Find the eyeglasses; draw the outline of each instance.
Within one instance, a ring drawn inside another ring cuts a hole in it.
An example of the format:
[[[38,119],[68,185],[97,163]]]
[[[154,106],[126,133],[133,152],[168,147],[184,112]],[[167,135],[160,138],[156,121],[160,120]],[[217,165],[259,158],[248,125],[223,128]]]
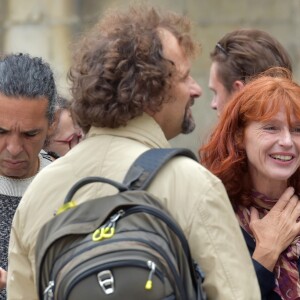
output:
[[[69,148],[70,149],[71,149],[75,146],[80,142],[82,138],[82,134],[76,133],[73,134],[68,138],[64,140],[55,140],[56,142],[68,144]]]

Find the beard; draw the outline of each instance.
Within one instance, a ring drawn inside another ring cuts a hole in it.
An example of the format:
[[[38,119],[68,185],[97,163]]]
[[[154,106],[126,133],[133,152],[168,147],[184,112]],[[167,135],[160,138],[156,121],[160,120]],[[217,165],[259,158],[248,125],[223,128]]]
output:
[[[181,133],[184,134],[188,134],[192,132],[195,128],[196,127],[194,119],[191,112],[191,103],[188,103],[188,104],[186,107],[183,121],[181,127]]]

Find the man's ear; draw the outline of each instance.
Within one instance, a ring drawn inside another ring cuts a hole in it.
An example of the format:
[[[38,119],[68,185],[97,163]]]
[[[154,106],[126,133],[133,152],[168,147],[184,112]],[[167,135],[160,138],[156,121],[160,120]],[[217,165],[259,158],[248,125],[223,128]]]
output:
[[[244,82],[243,82],[240,80],[236,80],[235,82],[234,80],[233,87],[233,91],[237,92],[238,91],[239,91],[244,88],[245,85]]]

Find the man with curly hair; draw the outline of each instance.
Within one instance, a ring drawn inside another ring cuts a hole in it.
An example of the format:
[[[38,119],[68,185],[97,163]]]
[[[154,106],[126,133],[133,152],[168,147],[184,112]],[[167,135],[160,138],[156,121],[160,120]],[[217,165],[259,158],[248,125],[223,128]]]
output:
[[[191,109],[195,99],[201,95],[202,90],[190,74],[191,60],[197,53],[198,45],[192,38],[190,32],[190,23],[186,18],[170,12],[160,12],[150,6],[130,7],[126,12],[118,11],[108,12],[93,29],[83,36],[74,51],[74,62],[69,74],[72,84],[72,107],[75,120],[86,134],[86,138],[63,157],[56,161],[37,176],[24,197],[14,219],[9,259],[11,263],[8,275],[8,299],[38,299],[35,284],[35,256],[37,235],[42,225],[53,217],[53,213],[61,206],[65,195],[74,183],[85,176],[102,176],[118,181],[122,181],[130,165],[142,153],[151,148],[165,148],[170,147],[168,140],[182,133],[190,133],[195,127]],[[209,299],[259,299],[260,295],[256,277],[247,248],[222,183],[198,163],[186,157],[176,157],[164,166],[147,190],[157,196],[177,220],[184,231],[189,242],[193,256],[205,271],[204,289]],[[98,197],[115,194],[114,188],[107,184],[87,185],[76,194],[79,203]]]

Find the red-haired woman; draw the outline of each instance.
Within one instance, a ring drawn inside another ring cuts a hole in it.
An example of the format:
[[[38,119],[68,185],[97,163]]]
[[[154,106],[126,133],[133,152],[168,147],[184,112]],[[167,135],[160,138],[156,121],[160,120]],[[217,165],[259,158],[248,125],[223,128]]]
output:
[[[300,249],[300,203],[298,199],[300,188],[300,86],[292,80],[289,71],[280,68],[276,68],[269,71],[247,84],[243,90],[237,94],[227,106],[209,140],[199,151],[201,163],[222,180],[226,188],[244,235],[255,266],[262,293],[262,299],[300,299],[299,261]]]

